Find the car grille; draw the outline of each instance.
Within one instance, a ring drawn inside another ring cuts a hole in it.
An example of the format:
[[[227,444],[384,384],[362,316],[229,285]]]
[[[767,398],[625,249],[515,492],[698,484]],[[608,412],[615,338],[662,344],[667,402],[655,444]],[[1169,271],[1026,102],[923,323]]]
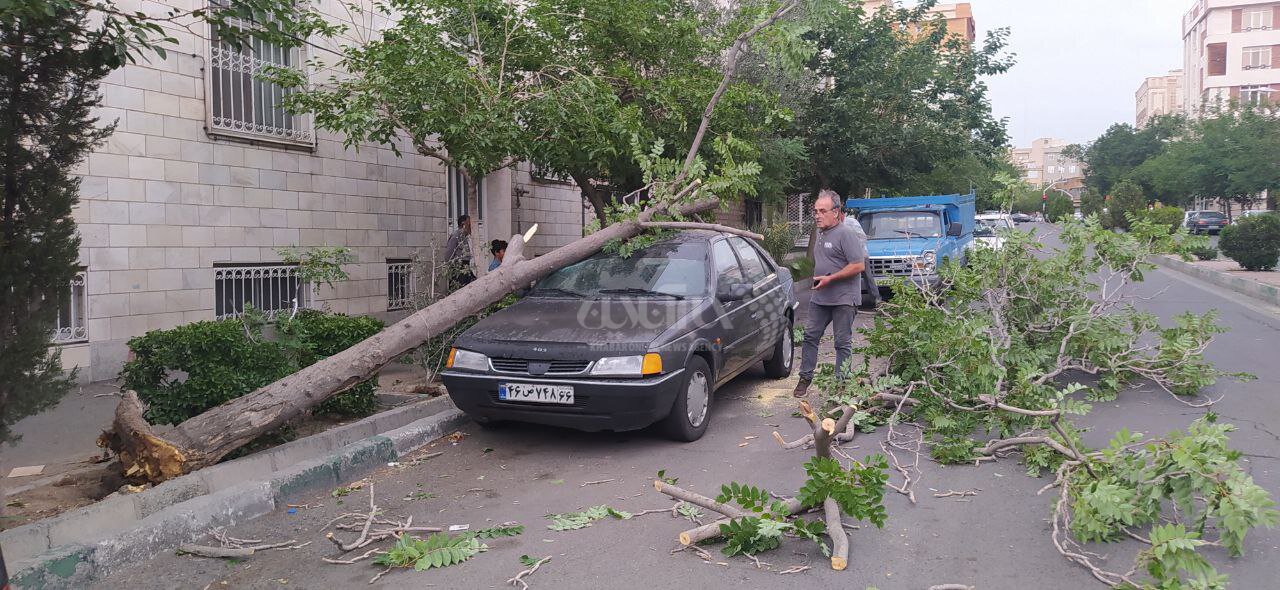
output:
[[[884,257],[882,258],[871,258],[871,266],[872,274],[877,277],[890,276],[909,276],[913,274],[912,266],[916,259],[915,257]]]
[[[527,359],[501,358],[490,358],[491,363],[494,370],[503,373],[524,374],[528,375],[530,362],[549,362],[550,365],[544,375],[567,375],[584,373],[590,365],[590,361],[580,360],[558,360],[542,361]]]

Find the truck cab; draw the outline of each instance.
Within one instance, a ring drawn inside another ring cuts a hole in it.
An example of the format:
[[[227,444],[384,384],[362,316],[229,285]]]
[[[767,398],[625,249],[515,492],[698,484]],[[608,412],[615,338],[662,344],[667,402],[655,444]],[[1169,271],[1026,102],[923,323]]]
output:
[[[973,246],[976,209],[976,194],[971,193],[953,195],[888,197],[846,200],[845,207],[857,219],[866,234],[869,267],[878,284],[890,278],[902,278],[918,285],[936,285],[940,279],[936,268],[947,261],[964,264],[967,251]]]

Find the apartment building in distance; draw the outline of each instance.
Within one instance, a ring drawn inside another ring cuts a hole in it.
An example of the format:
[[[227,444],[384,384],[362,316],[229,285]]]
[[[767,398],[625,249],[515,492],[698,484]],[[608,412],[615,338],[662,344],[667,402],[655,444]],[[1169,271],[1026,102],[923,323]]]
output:
[[[74,214],[81,236],[80,273],[71,284],[53,340],[67,367],[79,367],[81,380],[113,379],[126,359],[128,339],[148,331],[241,314],[245,300],[270,313],[298,305],[397,319],[408,312],[415,289],[427,288],[414,262],[440,252],[458,214],[469,213],[483,239],[505,239],[537,222],[540,228],[529,247],[537,255],[581,237],[585,212],[579,189],[571,183],[540,177],[526,163],[483,178],[478,210],[468,212],[460,174],[402,144],[399,158],[386,145],[360,144],[357,149],[344,147],[343,137],[315,128],[309,117],[288,114],[278,104],[285,91],[252,76],[268,65],[299,66],[319,48],[285,49],[258,42],[239,49],[219,40],[205,26],[174,26],[166,32],[177,40],[164,59],[154,56],[111,73],[102,86],[103,103],[97,114],[103,123],[119,122],[114,134],[76,171],[81,177],[81,201]],[[329,288],[301,284],[296,267],[283,263],[279,248],[349,247],[357,260],[344,268],[351,277]],[[117,0],[115,9],[163,15],[172,7],[191,9],[191,0]],[[387,25],[376,18],[350,34],[358,40]],[[346,15],[340,3],[326,2],[338,15]],[[313,79],[327,79],[327,73],[311,73]]]
[[[1046,188],[1051,187],[1067,191],[1078,201],[1083,186],[1084,168],[1080,162],[1066,157],[1061,152],[1069,144],[1065,141],[1053,138],[1040,138],[1033,141],[1031,147],[1010,149],[1010,161],[1022,171],[1021,179],[1032,186]]]
[[[1185,97],[1183,88],[1184,80],[1184,70],[1172,70],[1166,75],[1146,78],[1135,93],[1135,124],[1138,129],[1144,128],[1151,119],[1159,116],[1171,114],[1180,114],[1184,112]]]
[[[1193,115],[1208,106],[1233,100],[1248,103],[1277,100],[1271,94],[1280,90],[1280,2],[1273,0],[1197,0],[1182,18],[1182,33],[1184,44],[1184,103],[1188,113]]]
[[[976,27],[970,3],[953,3],[943,4],[939,3],[929,10],[930,14],[943,19],[949,33],[964,38],[967,42],[972,43],[976,40]],[[862,3],[866,12],[872,12],[883,6],[896,4],[896,0],[866,0]]]

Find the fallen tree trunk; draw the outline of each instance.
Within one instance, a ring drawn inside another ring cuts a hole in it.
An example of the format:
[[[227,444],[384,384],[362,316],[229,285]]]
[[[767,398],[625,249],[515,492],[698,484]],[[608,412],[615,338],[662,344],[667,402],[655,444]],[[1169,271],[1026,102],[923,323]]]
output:
[[[634,220],[621,221],[530,261],[522,258],[523,236],[512,236],[514,260],[433,304],[388,327],[364,341],[275,382],[188,419],[162,436],[155,433],[143,418],[144,407],[134,392],[127,392],[118,408],[112,430],[105,433],[99,442],[119,455],[126,474],[133,479],[158,483],[218,462],[227,454],[299,416],[322,401],[370,377],[389,362],[514,291],[561,268],[580,261],[600,251],[610,241],[636,237],[656,213],[669,211],[664,205],[644,210]],[[685,216],[711,209],[719,202],[713,198],[676,207],[675,212]],[[696,188],[696,181],[680,193]]]

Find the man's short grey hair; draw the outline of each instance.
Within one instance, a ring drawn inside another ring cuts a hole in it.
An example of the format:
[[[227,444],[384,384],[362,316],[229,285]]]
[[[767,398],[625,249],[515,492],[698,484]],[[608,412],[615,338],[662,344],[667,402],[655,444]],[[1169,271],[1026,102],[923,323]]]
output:
[[[819,201],[825,199],[831,203],[833,209],[839,211],[842,207],[842,200],[839,194],[830,189],[823,189],[818,194],[815,200],[815,204]]]

